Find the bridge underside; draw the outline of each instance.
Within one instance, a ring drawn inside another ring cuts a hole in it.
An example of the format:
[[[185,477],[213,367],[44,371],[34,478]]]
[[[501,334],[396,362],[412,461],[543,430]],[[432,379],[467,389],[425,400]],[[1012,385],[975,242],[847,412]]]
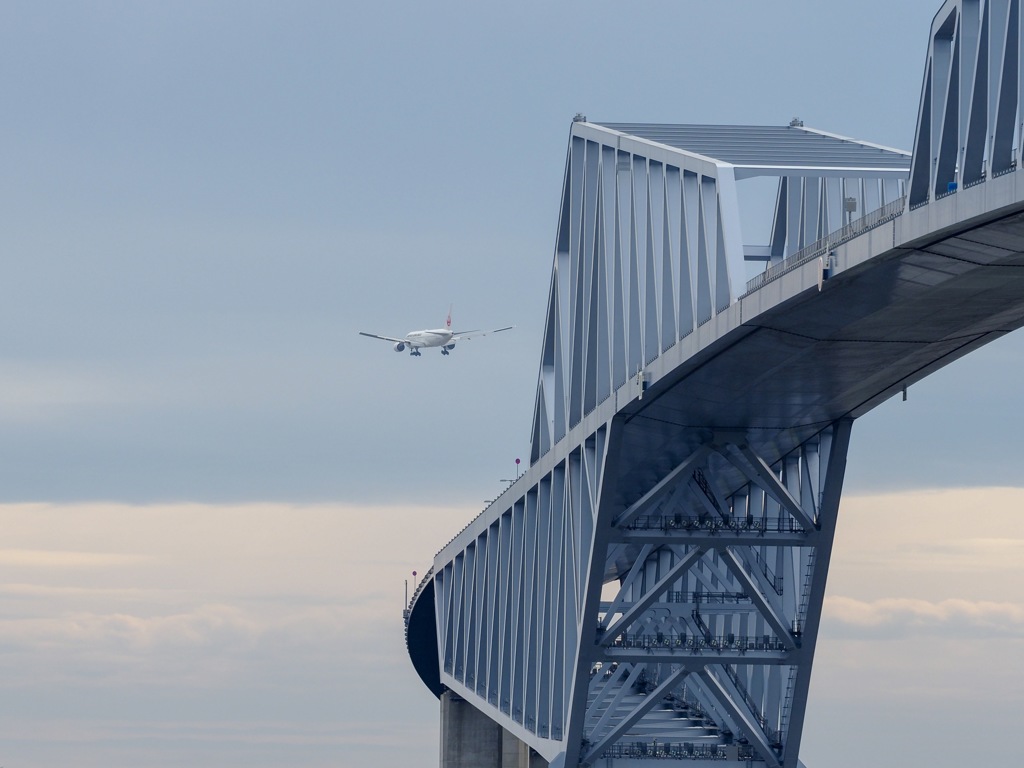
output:
[[[712,347],[677,366],[640,400],[625,408],[624,451],[616,470],[624,500],[650,486],[718,432],[742,431],[753,448],[771,464],[837,419],[859,417],[895,393],[975,349],[1024,325],[1024,216],[1019,207],[958,233],[922,239],[841,273],[824,283],[822,290],[806,291],[747,322]],[[741,476],[725,467],[719,481],[734,487]]]

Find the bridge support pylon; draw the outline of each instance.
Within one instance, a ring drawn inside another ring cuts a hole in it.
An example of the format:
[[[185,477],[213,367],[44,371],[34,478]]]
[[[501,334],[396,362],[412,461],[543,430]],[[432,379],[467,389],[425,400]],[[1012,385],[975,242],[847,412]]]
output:
[[[440,698],[440,731],[441,737],[440,768],[548,768],[548,763],[526,744],[481,712],[450,691],[445,691]]]

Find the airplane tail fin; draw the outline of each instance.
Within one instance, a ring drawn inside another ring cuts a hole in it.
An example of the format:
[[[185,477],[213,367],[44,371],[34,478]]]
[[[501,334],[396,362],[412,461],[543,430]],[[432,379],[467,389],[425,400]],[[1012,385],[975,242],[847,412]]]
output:
[[[453,304],[450,304],[446,321],[446,328],[450,331],[451,327],[452,317],[452,312]]]

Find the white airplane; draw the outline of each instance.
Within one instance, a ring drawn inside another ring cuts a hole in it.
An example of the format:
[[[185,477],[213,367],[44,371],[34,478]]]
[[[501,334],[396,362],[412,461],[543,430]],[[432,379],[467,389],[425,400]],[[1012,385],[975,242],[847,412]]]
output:
[[[490,330],[476,330],[456,332],[451,330],[451,307],[446,320],[446,327],[442,329],[431,329],[411,331],[403,338],[392,337],[363,332],[358,332],[361,335],[394,343],[392,348],[397,352],[402,352],[408,347],[411,356],[421,356],[420,348],[429,347],[440,347],[442,355],[446,356],[455,348],[456,342],[474,337],[510,330],[513,326]]]

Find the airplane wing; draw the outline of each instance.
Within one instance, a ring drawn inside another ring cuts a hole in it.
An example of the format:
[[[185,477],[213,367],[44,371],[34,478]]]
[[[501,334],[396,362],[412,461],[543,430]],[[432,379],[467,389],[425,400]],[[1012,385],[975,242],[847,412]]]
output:
[[[398,343],[407,344],[409,343],[407,339],[390,337],[386,336],[363,332],[359,332],[359,335],[361,335],[372,338],[388,341],[394,343]]]
[[[476,330],[459,332],[454,334],[451,341],[463,340],[509,330],[516,326],[508,326],[502,328],[490,330]]]

